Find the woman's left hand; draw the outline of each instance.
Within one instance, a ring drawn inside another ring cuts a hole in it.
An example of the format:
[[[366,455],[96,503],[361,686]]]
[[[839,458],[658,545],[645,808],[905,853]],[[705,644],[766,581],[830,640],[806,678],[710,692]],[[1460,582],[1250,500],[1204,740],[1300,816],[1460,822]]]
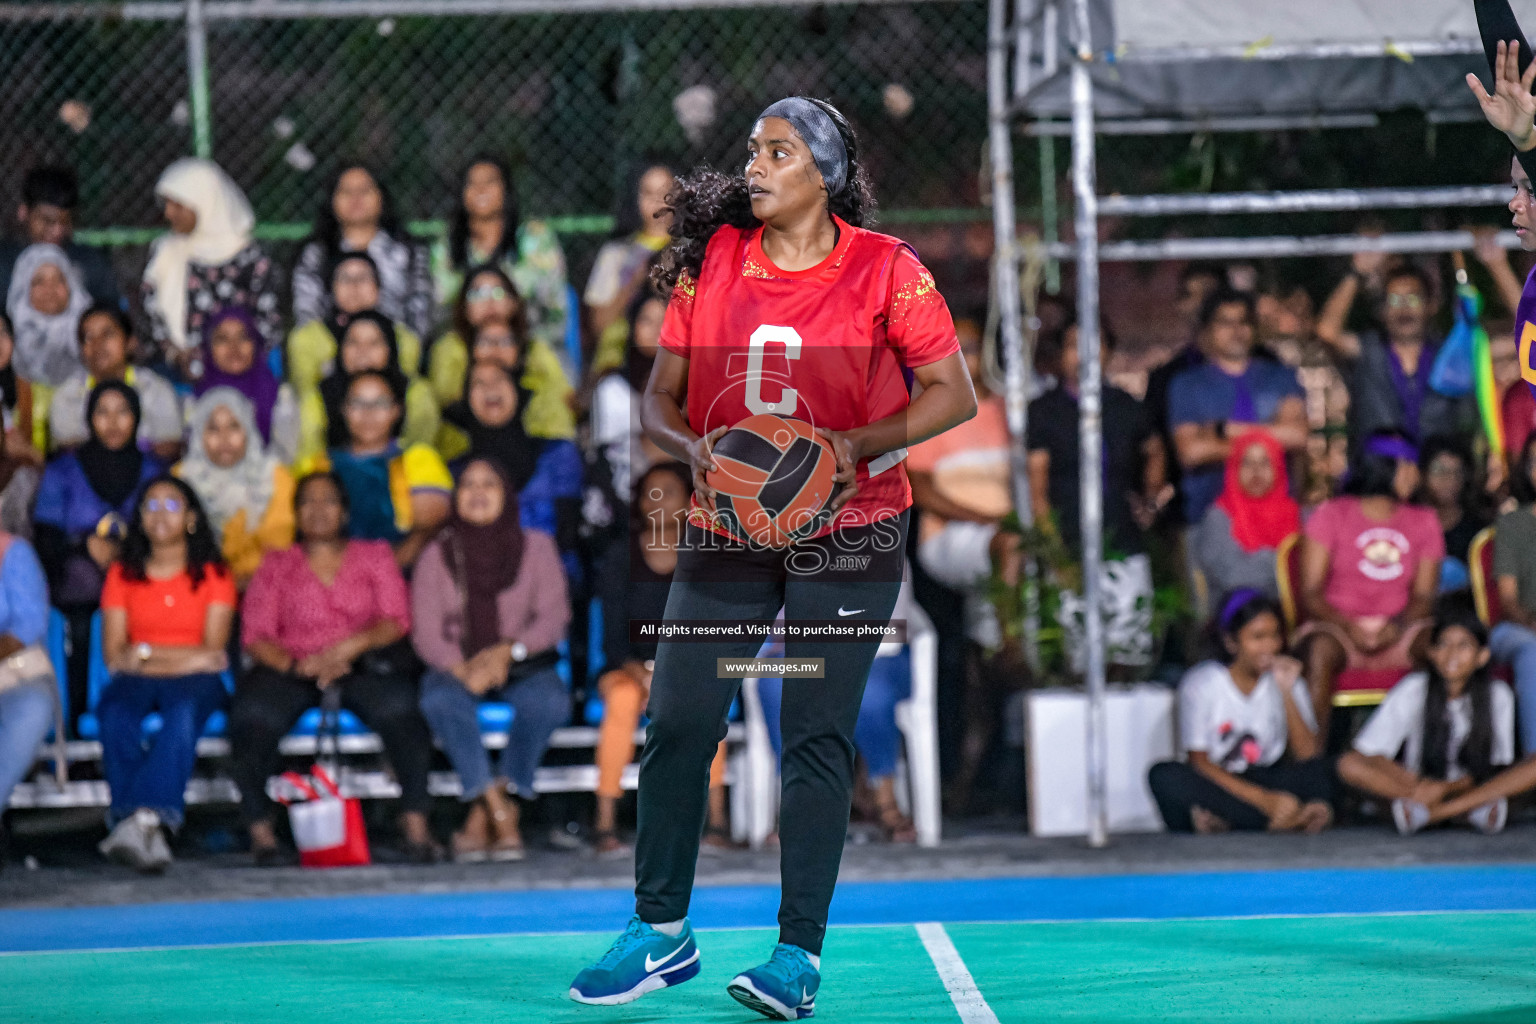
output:
[[[832,478],[834,482],[843,485],[833,498],[831,509],[835,512],[840,509],[858,493],[856,474],[857,463],[863,456],[857,436],[851,432],[836,431],[818,427],[815,432],[828,442],[837,460],[837,471]]]

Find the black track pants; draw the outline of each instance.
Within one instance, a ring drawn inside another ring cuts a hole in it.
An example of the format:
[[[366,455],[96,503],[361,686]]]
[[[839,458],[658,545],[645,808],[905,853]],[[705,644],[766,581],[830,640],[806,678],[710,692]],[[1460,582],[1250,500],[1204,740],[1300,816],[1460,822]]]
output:
[[[785,680],[781,720],[783,741],[780,829],[782,891],[779,939],[819,955],[849,821],[855,753],[853,737],[863,691],[879,642],[786,641],[785,658],[825,658],[825,678]],[[639,770],[636,911],[646,923],[665,923],[687,916],[706,809],[710,762],[727,728],[726,716],[739,688],[739,678],[717,678],[717,658],[752,658],[762,646],[758,639],[700,643],[665,640],[659,645],[648,707],[650,724]],[[888,621],[899,593],[909,512],[865,527],[850,528],[782,552],[722,549],[698,527],[689,525],[663,619],[772,622],[782,606],[787,620]]]

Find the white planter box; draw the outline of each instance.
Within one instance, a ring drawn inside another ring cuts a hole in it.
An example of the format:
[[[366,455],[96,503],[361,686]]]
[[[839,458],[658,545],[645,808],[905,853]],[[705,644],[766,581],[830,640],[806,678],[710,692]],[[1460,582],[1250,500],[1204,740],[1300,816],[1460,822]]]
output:
[[[1088,827],[1088,794],[1086,757],[1087,695],[1079,690],[1047,689],[1028,692],[1025,704],[1025,750],[1027,761],[1029,819],[1031,834],[1042,837],[1087,835]],[[1106,701],[1108,826],[1112,832],[1161,832],[1164,827],[1147,783],[1148,769],[1157,762],[1173,759],[1175,752],[1176,691],[1158,684],[1110,685]]]

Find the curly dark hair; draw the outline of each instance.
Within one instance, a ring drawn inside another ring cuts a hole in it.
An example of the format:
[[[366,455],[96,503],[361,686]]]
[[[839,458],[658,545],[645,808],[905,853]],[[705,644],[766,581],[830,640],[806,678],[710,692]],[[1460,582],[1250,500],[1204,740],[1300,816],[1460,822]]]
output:
[[[196,493],[185,481],[168,473],[161,473],[146,483],[136,506],[119,558],[124,577],[129,581],[140,582],[146,579],[145,567],[150,554],[151,544],[143,525],[144,503],[150,491],[158,485],[172,486],[179,491],[193,525],[186,538],[186,568],[195,589],[202,584],[210,567],[221,568],[225,564],[220,549],[220,543]]]
[[[760,224],[752,212],[745,175],[727,175],[702,165],[680,180],[675,191],[668,196],[669,208],[673,214],[673,241],[661,254],[652,271],[652,281],[660,293],[668,297],[683,273],[696,277],[701,270],[708,241],[720,227],[727,225],[746,229]],[[849,159],[846,187],[826,200],[829,211],[855,227],[872,224],[877,204],[869,175],[861,160],[857,134],[842,113],[827,101],[806,97],[828,114],[841,136]]]

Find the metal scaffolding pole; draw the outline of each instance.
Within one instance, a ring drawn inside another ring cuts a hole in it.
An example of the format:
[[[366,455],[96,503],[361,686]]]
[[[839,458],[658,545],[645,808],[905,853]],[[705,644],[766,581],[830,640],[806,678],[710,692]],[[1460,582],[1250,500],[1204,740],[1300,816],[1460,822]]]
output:
[[[193,130],[193,148],[195,156],[211,159],[211,125],[205,12],[203,0],[186,0],[185,8],[190,116]]]
[[[1350,254],[1367,251],[1405,254],[1462,251],[1473,249],[1476,237],[1469,231],[1438,231],[1434,232],[1402,232],[1367,236],[1361,235],[1283,236],[1189,238],[1109,242],[1098,248],[1097,260],[1101,262],[1181,260],[1285,258]],[[1046,246],[1046,253],[1056,259],[1073,260],[1081,257],[1080,247],[1069,242]],[[1501,247],[1513,250],[1522,246],[1514,231],[1500,231],[1495,236]]]
[[[1475,207],[1505,205],[1513,197],[1509,185],[1479,185],[1416,188],[1333,189],[1274,192],[1202,194],[1114,195],[1102,197],[1099,202],[1099,215],[1154,217],[1190,214],[1257,214],[1384,209],[1432,209],[1448,207]]]
[[[1072,159],[1077,260],[1080,444],[1080,523],[1082,535],[1087,697],[1086,758],[1088,789],[1088,842],[1098,849],[1108,843],[1107,814],[1106,653],[1100,593],[1102,552],[1102,439],[1098,241],[1091,35],[1089,0],[1073,0],[1075,59],[1071,67]]]
[[[991,162],[994,235],[994,279],[999,315],[999,338],[1004,357],[1006,414],[1010,435],[1010,466],[1014,507],[1021,521],[1028,526],[1032,519],[1025,444],[1027,417],[1028,364],[1021,325],[1017,236],[1015,216],[1013,169],[1007,83],[1010,44],[1007,21],[1007,0],[989,0],[988,45],[989,142]]]
[[[1027,398],[1032,362],[1024,340],[1021,322],[1019,260],[1017,238],[1008,83],[1010,41],[1007,20],[1008,0],[989,0],[988,54],[989,151],[990,155],[995,256],[993,264],[998,314],[998,338],[1003,356],[1005,409],[1010,438],[1009,452],[1011,489],[1015,512],[1023,525],[1032,525],[1033,513],[1027,469]],[[1026,659],[1032,669],[1038,669],[1038,612],[1032,591],[1025,610],[1024,635]],[[1034,567],[1025,566],[1031,580]]]

